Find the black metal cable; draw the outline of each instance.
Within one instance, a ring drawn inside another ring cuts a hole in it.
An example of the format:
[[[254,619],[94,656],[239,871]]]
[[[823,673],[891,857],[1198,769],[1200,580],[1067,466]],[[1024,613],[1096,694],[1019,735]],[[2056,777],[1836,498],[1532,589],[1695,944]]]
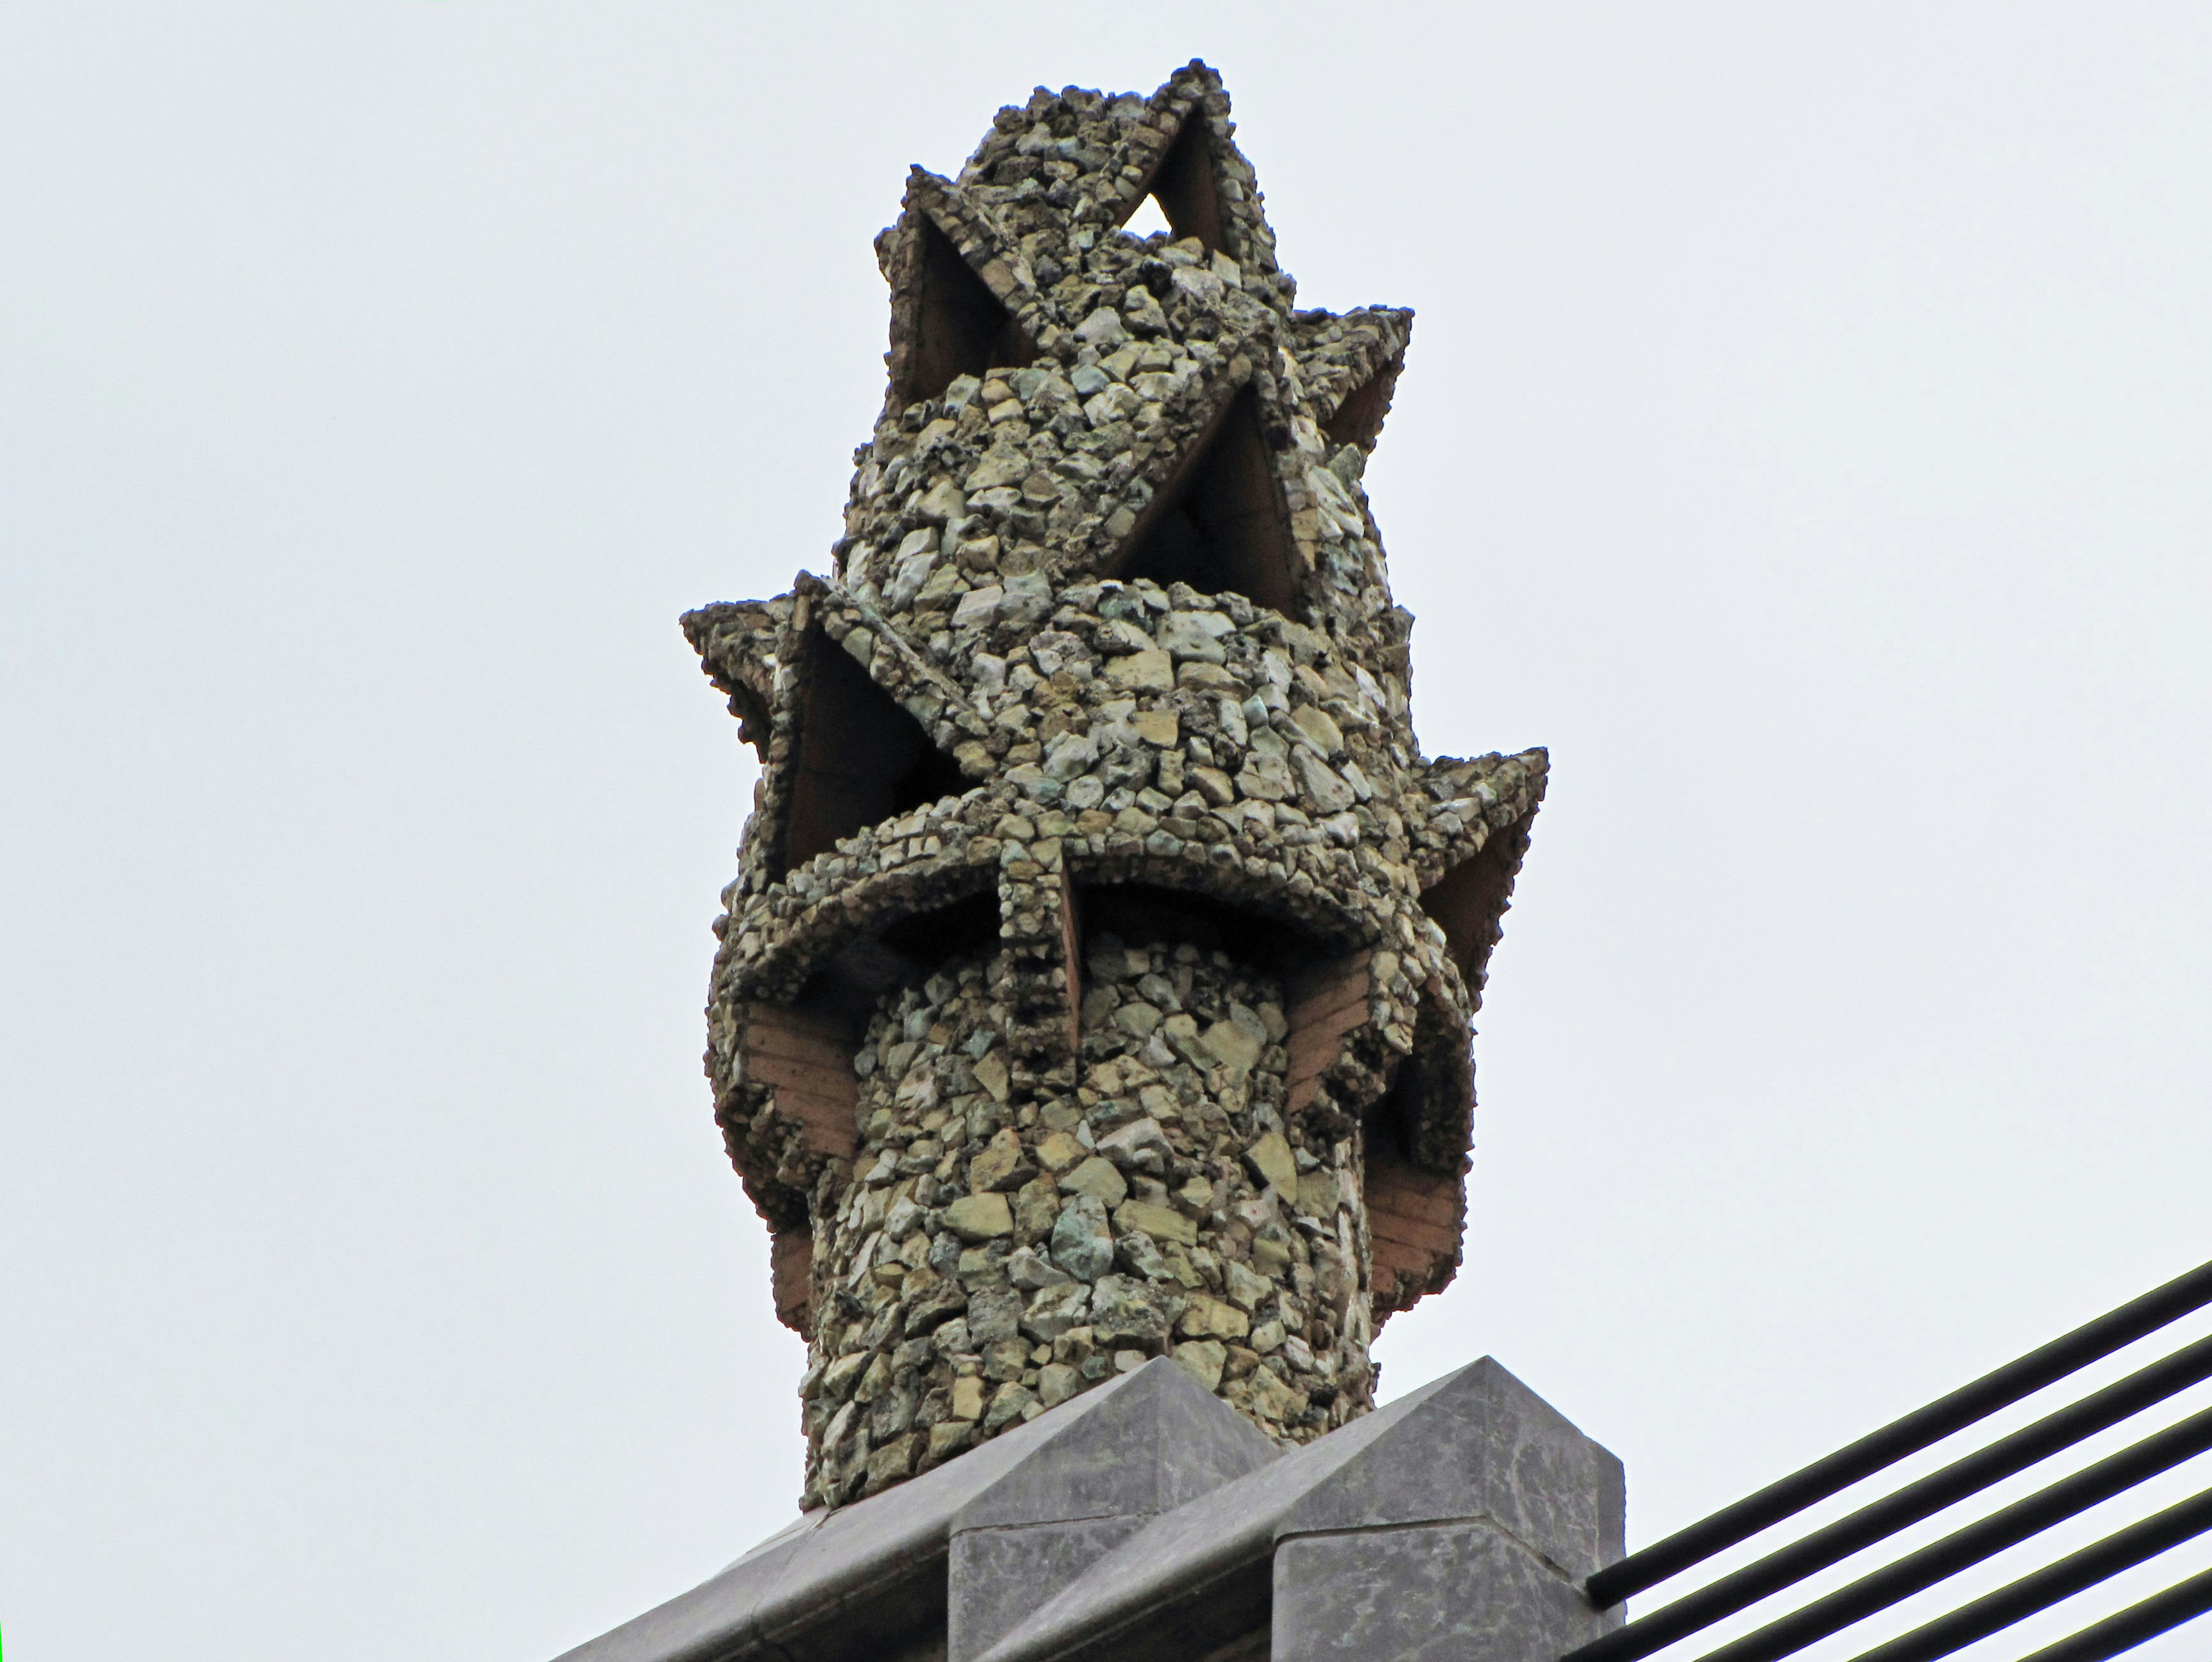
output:
[[[2212,1337],[2207,1337],[1714,1582],[1576,1650],[1564,1662],[1635,1662],[1742,1609],[2211,1376]]]
[[[2207,1490],[2039,1570],[1916,1629],[1862,1653],[1852,1662],[1934,1662],[2212,1528],[2212,1490]]]
[[[2212,1609],[2212,1570],[2207,1570],[2066,1638],[2021,1659],[2020,1662],[2106,1662]]]
[[[1600,1610],[1611,1607],[1870,1475],[2212,1301],[2212,1263],[2207,1263],[1950,1393],[1751,1495],[1588,1578],[1584,1592]]]
[[[1894,1562],[1707,1654],[1700,1662],[1774,1662],[2003,1550],[2212,1447],[2212,1409],[2207,1409]]]

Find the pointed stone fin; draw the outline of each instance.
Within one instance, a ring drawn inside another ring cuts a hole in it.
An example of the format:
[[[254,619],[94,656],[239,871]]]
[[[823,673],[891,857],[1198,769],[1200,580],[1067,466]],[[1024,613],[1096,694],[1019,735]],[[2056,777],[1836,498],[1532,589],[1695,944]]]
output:
[[[1255,175],[1233,142],[1229,99],[1216,72],[1195,59],[1178,72],[1148,100],[1145,118],[1131,125],[1118,223],[1126,223],[1148,197],[1157,201],[1176,240],[1197,236],[1209,252],[1222,252],[1256,273],[1276,274],[1273,237],[1261,211]]]
[[[716,603],[684,614],[680,622],[686,638],[701,658],[702,669],[713,683],[727,696],[731,711],[740,721],[740,738],[767,760],[780,647],[791,611],[790,597],[770,602]]]
[[[1542,749],[1533,749],[1514,756],[1489,755],[1469,761],[1442,757],[1426,764],[1423,793],[1431,805],[1427,824],[1418,833],[1428,877],[1420,897],[1423,909],[1444,935],[1449,953],[1467,988],[1470,1008],[1478,1007],[1487,958],[1502,935],[1501,921],[1529,840],[1529,825],[1545,789],[1549,760]]]

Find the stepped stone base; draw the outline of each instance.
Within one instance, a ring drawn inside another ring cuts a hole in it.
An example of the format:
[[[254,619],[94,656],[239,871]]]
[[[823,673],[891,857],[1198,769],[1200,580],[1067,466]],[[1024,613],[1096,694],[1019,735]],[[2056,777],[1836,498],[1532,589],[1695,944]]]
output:
[[[1217,1662],[1265,1658],[1275,1662],[1550,1662],[1620,1623],[1589,1608],[1579,1581],[1625,1553],[1622,1465],[1487,1357],[1288,1453],[1165,1357],[1070,1401],[933,1471],[859,1503],[809,1513],[700,1586],[568,1653],[560,1662]]]

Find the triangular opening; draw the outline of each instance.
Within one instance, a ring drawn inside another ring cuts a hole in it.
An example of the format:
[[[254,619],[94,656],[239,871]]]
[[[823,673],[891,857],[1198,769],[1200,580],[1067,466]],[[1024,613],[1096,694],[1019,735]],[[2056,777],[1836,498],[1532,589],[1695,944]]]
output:
[[[900,392],[906,403],[938,398],[954,379],[964,374],[982,377],[990,368],[1021,367],[1032,361],[1036,349],[1012,315],[928,213],[915,215],[920,246],[915,258],[912,330]]]
[[[1165,587],[1180,581],[1203,593],[1237,592],[1258,604],[1288,613],[1294,599],[1292,545],[1283,495],[1262,432],[1257,394],[1249,385],[1237,394],[1151,500],[1106,575],[1128,580],[1146,579]]]
[[[1227,244],[1211,143],[1204,118],[1194,110],[1186,118],[1144,188],[1177,240],[1195,235],[1208,250],[1236,252]],[[1139,235],[1148,234],[1156,226],[1138,227],[1134,215],[1127,227]]]
[[[781,867],[790,870],[870,825],[968,788],[960,766],[934,743],[924,729],[844,651],[817,628],[808,631],[804,701],[793,757]]]
[[[1159,204],[1157,197],[1147,193],[1121,227],[1125,232],[1139,239],[1146,239],[1156,234],[1166,234],[1172,237],[1172,226]]]
[[[1394,361],[1346,395],[1323,426],[1324,431],[1334,445],[1355,444],[1364,447],[1372,445],[1380,435],[1389,408],[1401,365]]]

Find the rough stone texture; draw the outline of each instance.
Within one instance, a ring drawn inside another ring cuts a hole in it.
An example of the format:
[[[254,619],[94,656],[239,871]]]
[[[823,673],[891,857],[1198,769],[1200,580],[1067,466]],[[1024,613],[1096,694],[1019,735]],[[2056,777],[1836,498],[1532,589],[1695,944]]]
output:
[[[1297,311],[1213,72],[1194,63],[1149,98],[1066,89],[1004,111],[957,180],[916,171],[877,253],[892,293],[889,394],[857,467],[830,576],[804,574],[787,596],[694,611],[684,628],[764,762],[710,987],[708,1070],[731,1156],[774,1233],[777,1310],[810,1338],[807,1504],[842,1504],[905,1480],[1160,1355],[1287,1447],[1320,1438],[1372,1405],[1368,1344],[1377,1323],[1449,1281],[1458,1263],[1473,1104],[1470,1022],[1547,773],[1544,754],[1424,759],[1407,719],[1409,615],[1395,606],[1361,479],[1404,360],[1409,312]],[[1149,194],[1173,228],[1141,240],[1119,228]]]

